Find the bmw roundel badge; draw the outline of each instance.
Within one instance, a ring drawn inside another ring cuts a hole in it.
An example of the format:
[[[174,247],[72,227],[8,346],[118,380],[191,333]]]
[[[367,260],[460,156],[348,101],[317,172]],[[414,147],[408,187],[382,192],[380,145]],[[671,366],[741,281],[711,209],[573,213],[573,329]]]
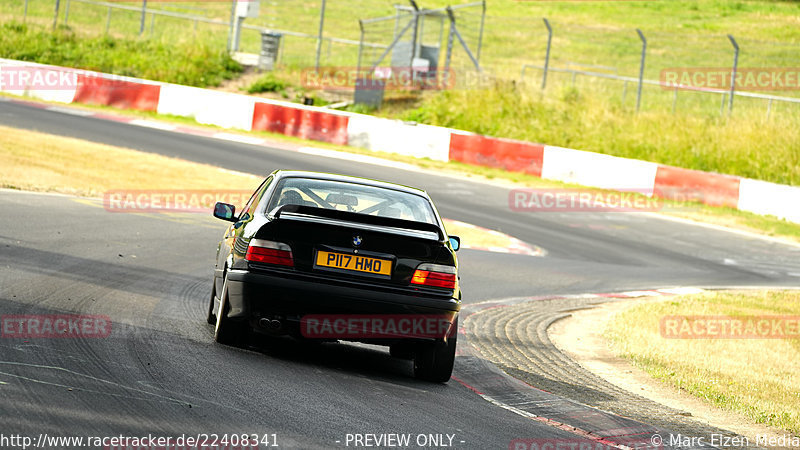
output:
[[[359,235],[355,235],[353,238],[353,246],[356,247],[360,246],[362,244],[363,240],[361,236]]]

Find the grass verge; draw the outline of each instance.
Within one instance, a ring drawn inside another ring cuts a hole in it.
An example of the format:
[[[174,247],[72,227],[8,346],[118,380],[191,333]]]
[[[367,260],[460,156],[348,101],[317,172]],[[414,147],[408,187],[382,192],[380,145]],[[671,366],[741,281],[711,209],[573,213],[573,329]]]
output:
[[[68,28],[60,28],[53,32],[11,21],[0,26],[0,57],[90,70],[200,87],[217,86],[224,80],[234,78],[243,68],[222,50],[206,41],[185,39],[169,42],[155,40],[115,37],[106,35],[96,36],[80,35]]]
[[[778,114],[767,121],[762,112],[725,117],[657,112],[645,112],[638,115],[610,99],[591,95],[592,87],[584,86],[579,88],[565,87],[556,95],[544,96],[534,89],[507,83],[497,83],[484,89],[474,90],[467,89],[444,91],[430,97],[417,109],[400,114],[402,119],[471,131],[482,134],[505,137],[650,161],[676,166],[728,174],[785,184],[800,185],[800,128],[796,117]]]
[[[674,298],[633,307],[616,316],[608,325],[604,335],[611,340],[616,352],[658,379],[724,409],[740,413],[754,421],[795,433],[800,433],[800,374],[796,367],[800,354],[800,339],[666,339],[660,333],[660,321],[663,316],[686,315],[725,315],[730,317],[768,315],[800,315],[800,291],[756,291],[752,292],[711,292]]]
[[[0,127],[0,165],[4,168],[0,175],[0,187],[33,191],[58,192],[93,197],[97,197],[110,190],[169,189],[218,189],[222,186],[231,189],[254,190],[261,181],[260,177],[232,172],[215,167],[169,157],[75,139],[6,127]]]

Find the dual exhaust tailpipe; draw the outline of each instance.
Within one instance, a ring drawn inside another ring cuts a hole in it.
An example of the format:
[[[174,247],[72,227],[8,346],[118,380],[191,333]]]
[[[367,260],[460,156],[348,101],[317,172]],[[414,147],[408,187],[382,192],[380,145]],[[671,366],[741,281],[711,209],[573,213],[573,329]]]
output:
[[[276,319],[261,318],[258,323],[262,327],[272,331],[279,331],[282,329],[283,325],[281,321]]]

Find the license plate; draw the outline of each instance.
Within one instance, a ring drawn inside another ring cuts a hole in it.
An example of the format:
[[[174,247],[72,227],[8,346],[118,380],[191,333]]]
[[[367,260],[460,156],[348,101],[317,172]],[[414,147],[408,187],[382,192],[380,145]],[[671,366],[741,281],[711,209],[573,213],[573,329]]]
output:
[[[389,260],[367,257],[363,256],[323,251],[317,251],[316,265],[320,266],[373,274],[391,276],[391,261]]]

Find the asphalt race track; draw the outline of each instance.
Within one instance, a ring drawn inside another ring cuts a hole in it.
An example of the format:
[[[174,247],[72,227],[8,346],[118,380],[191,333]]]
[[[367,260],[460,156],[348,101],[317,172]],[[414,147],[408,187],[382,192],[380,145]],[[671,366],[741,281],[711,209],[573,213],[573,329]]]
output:
[[[461,383],[433,384],[411,379],[410,363],[391,359],[385,349],[333,343],[309,348],[290,342],[266,342],[248,351],[216,345],[205,319],[215,247],[226,225],[206,215],[108,213],[98,200],[1,190],[0,199],[0,313],[5,314],[96,314],[110,317],[113,329],[109,338],[61,339],[0,339],[0,420],[4,434],[67,436],[173,436],[218,433],[276,434],[278,446],[290,448],[345,448],[349,433],[404,433],[453,436],[453,448],[508,448],[511,440],[532,438],[577,439],[576,435],[491,404]],[[249,173],[266,174],[277,168],[326,171],[383,179],[424,188],[430,193],[443,216],[501,231],[547,250],[545,258],[465,250],[459,252],[465,304],[503,298],[691,286],[796,286],[800,280],[800,247],[642,214],[612,213],[515,213],[508,207],[508,188],[435,175],[176,133],[59,112],[0,100],[0,124],[159,153]],[[455,377],[465,366],[457,362]]]

